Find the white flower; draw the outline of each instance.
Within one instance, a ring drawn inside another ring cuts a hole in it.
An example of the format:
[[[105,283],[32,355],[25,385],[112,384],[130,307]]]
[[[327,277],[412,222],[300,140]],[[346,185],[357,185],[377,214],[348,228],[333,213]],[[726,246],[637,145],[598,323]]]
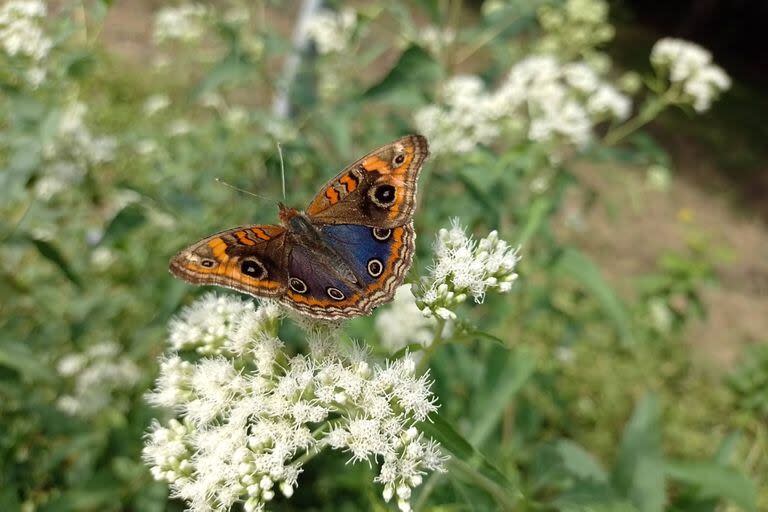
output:
[[[278,491],[290,498],[302,469],[302,456],[327,447],[348,452],[351,461],[382,462],[381,471],[375,481],[383,483],[385,497],[395,488],[401,508],[407,506],[411,488],[419,485],[428,471],[442,471],[445,459],[435,442],[425,439],[413,424],[437,410],[428,375],[416,376],[413,361],[405,358],[380,366],[368,363],[362,350],[317,352],[309,356],[289,356],[276,334],[279,315],[276,304],[268,302],[258,311],[233,298],[207,295],[183,311],[179,318],[171,322],[170,347],[218,347],[219,356],[187,361],[173,352],[163,360],[154,391],[148,397],[153,404],[170,408],[180,416],[165,425],[153,424],[144,449],[144,458],[156,479],[169,482],[173,495],[186,501],[190,511],[228,510],[235,502],[242,501],[246,510],[262,510]],[[335,330],[316,330],[312,336],[335,336]],[[343,346],[337,338],[332,341],[337,348]]]
[[[27,81],[32,88],[36,88],[40,86],[44,81],[47,75],[47,70],[41,67],[37,66],[29,67],[25,73],[25,77]]]
[[[114,342],[103,342],[91,346],[83,353],[66,355],[59,360],[57,367],[59,375],[71,381],[71,387],[66,394],[61,395],[57,402],[59,409],[71,415],[86,417],[92,417],[109,408],[123,409],[127,407],[127,394],[139,381],[141,373],[137,365],[130,359],[122,354],[122,348]]]
[[[435,246],[435,258],[429,276],[423,280],[417,294],[417,302],[425,314],[434,315],[445,320],[454,318],[453,307],[465,301],[470,295],[477,303],[482,302],[487,290],[494,289],[502,293],[509,292],[517,275],[514,271],[519,258],[515,249],[499,238],[497,232],[493,230],[487,237],[475,242],[455,220],[451,229],[440,229]]]
[[[608,84],[601,84],[598,88],[589,98],[587,102],[587,110],[592,114],[607,114],[612,118],[618,120],[625,120],[630,116],[632,106],[631,99],[627,96],[621,93],[614,87]]]
[[[185,4],[175,7],[166,7],[157,12],[155,16],[153,34],[155,42],[159,43],[170,40],[177,40],[185,42],[190,42],[201,38],[205,31],[205,18],[207,14],[207,10],[205,6],[198,4]]]
[[[307,23],[306,31],[309,36],[315,43],[317,50],[320,54],[342,53],[348,48],[355,30],[357,22],[357,14],[355,10],[351,8],[345,8],[337,13],[330,10],[324,9],[316,13],[312,17]]]
[[[456,31],[448,27],[439,28],[433,25],[428,25],[428,26],[421,28],[417,36],[417,41],[423,46],[434,54],[440,54],[443,50],[451,45],[456,40]]]
[[[731,84],[731,80],[724,70],[712,62],[712,56],[710,52],[696,44],[684,40],[672,38],[664,38],[656,42],[652,49],[650,58],[653,65],[663,73],[668,73],[669,79],[673,84],[680,84],[686,98],[698,112],[703,112],[709,109],[712,103],[720,93],[729,89]]]
[[[156,94],[147,98],[144,103],[143,107],[143,111],[146,116],[151,116],[160,111],[166,108],[170,105],[170,100],[168,96],[164,94]]]
[[[583,62],[568,63],[564,66],[562,71],[566,82],[573,87],[583,93],[591,93],[595,91],[600,83],[600,79],[590,66]]]
[[[257,315],[253,301],[242,299],[227,295],[219,295],[212,292],[207,294],[191,305],[183,309],[180,315],[171,321],[169,327],[170,334],[169,343],[174,350],[194,350],[203,354],[220,354],[233,329],[246,319]]]
[[[141,155],[148,155],[157,151],[158,145],[156,141],[151,139],[142,139],[138,141],[137,140],[135,148],[137,152]]]
[[[190,122],[185,119],[176,119],[169,124],[167,128],[168,135],[172,137],[176,137],[186,135],[192,131],[192,126]]]
[[[416,112],[414,122],[418,130],[430,138],[431,148],[435,153],[461,153],[471,151],[479,144],[490,144],[508,128],[512,135],[526,133],[529,140],[540,142],[556,141],[581,147],[589,143],[594,125],[607,119],[625,120],[631,111],[631,100],[602,79],[592,67],[583,61],[561,64],[553,55],[534,55],[524,59],[514,65],[500,85],[493,91],[487,91],[480,78],[472,75],[452,77],[441,89],[442,104],[429,105]]]
[[[434,319],[425,317],[417,305],[409,283],[399,287],[396,292],[393,301],[376,315],[374,323],[383,347],[391,353],[395,352],[410,344],[415,343],[426,347],[430,345],[434,336],[433,330],[434,324]]]
[[[19,55],[25,56],[36,62],[42,61],[48,54],[52,46],[52,41],[45,34],[39,20],[46,15],[46,5],[40,0],[13,0],[4,4],[0,9],[0,44],[7,55],[13,57]],[[30,76],[30,82],[40,78],[40,73],[37,71]]]
[[[102,164],[114,160],[118,141],[112,136],[95,136],[88,127],[85,121],[87,106],[81,102],[74,101],[65,106],[60,114],[56,131],[43,147],[44,164],[41,178],[35,183],[35,192],[41,199],[48,199],[70,186],[79,182],[85,174],[89,166]]]
[[[437,153],[463,153],[473,150],[478,144],[490,142],[500,134],[500,127],[491,97],[486,91],[482,80],[474,75],[458,75],[447,81],[440,90],[444,106],[429,105],[416,112],[413,120],[418,131],[429,137],[431,150]]]

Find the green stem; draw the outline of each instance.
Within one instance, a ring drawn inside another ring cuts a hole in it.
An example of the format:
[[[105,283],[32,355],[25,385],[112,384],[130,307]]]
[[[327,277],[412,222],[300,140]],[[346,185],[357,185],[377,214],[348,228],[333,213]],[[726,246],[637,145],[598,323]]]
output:
[[[323,447],[318,448],[312,447],[293,462],[299,466],[302,466],[306,463],[312,459],[322,451]],[[323,423],[317,428],[312,432],[312,437],[317,440],[324,434],[325,430],[329,425],[328,423]]]
[[[454,457],[449,462],[450,468],[448,469],[456,474],[463,475],[465,479],[470,481],[480,488],[484,490],[496,500],[500,507],[499,510],[511,511],[515,509],[516,505],[514,497],[510,495],[509,491],[481,473],[478,469],[466,462]],[[423,510],[430,495],[444,477],[444,473],[433,473],[424,485],[414,506],[416,512]]]
[[[604,145],[613,145],[619,142],[656,118],[665,108],[674,103],[677,97],[677,90],[671,89],[662,95],[649,102],[638,115],[625,123],[610,130],[603,139]]]
[[[417,374],[421,374],[425,372],[429,365],[429,363],[437,348],[444,342],[443,337],[443,333],[446,322],[446,320],[438,317],[436,324],[434,337],[432,343],[422,352],[422,356],[417,368]]]

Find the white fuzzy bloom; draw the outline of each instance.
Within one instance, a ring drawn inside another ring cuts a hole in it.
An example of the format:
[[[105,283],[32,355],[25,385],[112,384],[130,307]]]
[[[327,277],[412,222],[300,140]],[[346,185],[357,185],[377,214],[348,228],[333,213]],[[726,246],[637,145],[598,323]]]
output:
[[[383,462],[377,481],[384,484],[384,495],[396,486],[399,501],[406,506],[411,488],[418,485],[427,471],[443,471],[444,459],[437,444],[425,438],[413,425],[437,410],[428,375],[416,376],[413,361],[406,358],[380,366],[368,362],[362,349],[343,353],[338,338],[319,342],[320,338],[336,336],[334,329],[318,328],[313,331],[315,350],[310,356],[288,354],[276,334],[280,310],[270,301],[257,310],[249,303],[231,297],[208,294],[184,310],[170,325],[170,353],[161,363],[160,374],[149,398],[152,403],[172,409],[179,417],[166,425],[154,424],[147,440],[143,455],[156,479],[169,482],[173,495],[186,501],[191,511],[224,511],[240,500],[246,510],[263,510],[278,490],[289,498],[298,484],[302,455],[328,447],[349,453],[351,461]],[[217,355],[192,362],[173,352],[180,347],[200,349]],[[67,362],[64,367],[77,368],[76,362]]]
[[[151,116],[162,110],[163,110],[169,106],[171,102],[168,96],[164,94],[156,94],[147,98],[144,103],[143,107],[143,111],[146,116]]]
[[[594,115],[605,114],[614,119],[622,121],[627,119],[631,115],[632,104],[630,98],[620,92],[614,87],[608,84],[602,84],[597,89],[589,98],[587,102],[587,109],[589,113]]]
[[[190,42],[200,39],[203,35],[205,31],[205,19],[207,15],[207,11],[206,7],[200,4],[185,4],[175,7],[164,7],[155,14],[153,36],[156,43],[160,43],[165,41],[176,40],[184,42]]]
[[[191,305],[183,309],[180,315],[171,321],[169,327],[169,342],[174,351],[193,350],[203,354],[218,354],[222,353],[224,346],[233,330],[242,322],[249,321],[248,317],[258,316],[253,301],[210,292]]]
[[[420,44],[434,54],[439,54],[452,44],[456,38],[456,31],[449,27],[440,28],[433,25],[429,25],[420,29],[416,39]]]
[[[137,365],[129,357],[122,355],[122,348],[114,342],[103,342],[90,346],[84,353],[69,354],[61,358],[56,367],[60,376],[70,381],[71,385],[67,392],[59,397],[57,404],[58,408],[68,414],[86,417],[92,417],[110,408],[121,410],[127,407],[128,393],[139,381],[141,373]]]
[[[464,153],[472,150],[479,144],[490,144],[503,133],[505,128],[527,134],[528,139],[539,142],[557,141],[582,147],[589,142],[595,124],[608,119],[625,120],[631,110],[631,100],[602,79],[586,62],[560,63],[553,55],[533,55],[515,64],[496,90],[488,92],[479,77],[471,75],[453,77],[441,89],[442,104],[429,105],[416,112],[414,122],[418,130],[430,138],[431,148],[435,153]]]
[[[319,54],[343,53],[349,46],[357,24],[357,14],[355,10],[351,8],[345,8],[338,12],[324,9],[314,14],[307,24],[306,30],[308,35],[314,42]]]
[[[43,147],[44,162],[42,175],[35,185],[35,191],[38,197],[46,200],[70,186],[79,182],[89,167],[105,163],[114,160],[118,141],[112,136],[95,136],[85,122],[87,107],[83,102],[72,102],[64,107],[60,113],[56,132]]]
[[[177,119],[168,124],[167,131],[169,136],[173,137],[177,137],[185,135],[191,132],[193,128],[190,122],[185,119]]]
[[[652,49],[650,58],[653,65],[662,72],[667,73],[670,81],[674,84],[680,84],[684,95],[698,112],[703,112],[709,109],[713,101],[718,97],[720,93],[729,89],[731,85],[731,80],[724,70],[712,62],[712,56],[710,52],[696,44],[684,40],[672,38],[664,38],[656,42]]]
[[[499,239],[497,232],[493,230],[487,237],[475,242],[455,220],[450,229],[440,229],[435,246],[435,258],[429,276],[423,280],[417,293],[417,301],[425,314],[434,315],[445,320],[455,318],[454,308],[471,296],[477,303],[482,302],[488,289],[494,289],[502,293],[508,293],[517,277],[514,270],[519,259],[516,249],[511,248],[504,240]]]
[[[52,41],[45,33],[39,19],[45,17],[47,9],[44,2],[37,0],[11,0],[0,7],[0,46],[9,57],[24,56],[36,62],[42,61],[48,54],[52,46]],[[39,72],[32,74],[31,79],[39,79]]]
[[[473,150],[478,144],[490,142],[502,132],[491,96],[487,93],[480,77],[473,75],[458,75],[447,81],[441,89],[442,105],[429,105],[417,111],[413,120],[417,130],[429,138],[431,150],[436,153],[464,153]]]
[[[573,87],[583,93],[592,93],[597,89],[600,83],[600,79],[597,74],[590,66],[583,62],[575,62],[564,65],[562,69],[563,76],[566,82]]]
[[[430,345],[434,336],[434,319],[425,317],[417,305],[410,283],[399,287],[396,292],[393,301],[388,305],[380,310],[376,316],[374,323],[383,347],[391,353],[395,352],[408,345],[415,343],[426,347]]]

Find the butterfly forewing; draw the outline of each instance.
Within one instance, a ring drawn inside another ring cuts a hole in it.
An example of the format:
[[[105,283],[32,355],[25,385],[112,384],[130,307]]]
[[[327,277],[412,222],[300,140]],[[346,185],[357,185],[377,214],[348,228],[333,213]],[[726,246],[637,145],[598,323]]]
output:
[[[415,206],[416,185],[419,172],[428,154],[427,140],[421,135],[409,135],[379,148],[347,167],[325,185],[315,197],[307,209],[307,213],[314,222],[326,224],[349,224],[354,223],[374,227],[393,227],[402,225],[411,220]]]
[[[181,251],[171,260],[170,271],[176,276],[193,284],[226,286],[255,296],[274,297],[280,296],[285,292],[286,278],[284,264],[286,244],[285,228],[275,225],[256,225],[235,228],[221,232],[206,238]]]

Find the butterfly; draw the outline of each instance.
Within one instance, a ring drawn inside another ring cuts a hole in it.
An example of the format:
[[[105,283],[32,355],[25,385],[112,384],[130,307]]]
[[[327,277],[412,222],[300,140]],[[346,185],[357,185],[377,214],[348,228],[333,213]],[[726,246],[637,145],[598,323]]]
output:
[[[269,224],[244,226],[223,231],[203,239],[183,250],[170,260],[170,271],[174,276],[194,284],[223,286],[257,297],[273,298],[299,312],[318,319],[334,320],[369,314],[377,306],[390,301],[411,266],[415,245],[415,235],[412,220],[416,205],[417,177],[429,153],[427,139],[419,135],[408,135],[375,150],[349,166],[323,186],[304,212],[279,204],[280,225]]]

